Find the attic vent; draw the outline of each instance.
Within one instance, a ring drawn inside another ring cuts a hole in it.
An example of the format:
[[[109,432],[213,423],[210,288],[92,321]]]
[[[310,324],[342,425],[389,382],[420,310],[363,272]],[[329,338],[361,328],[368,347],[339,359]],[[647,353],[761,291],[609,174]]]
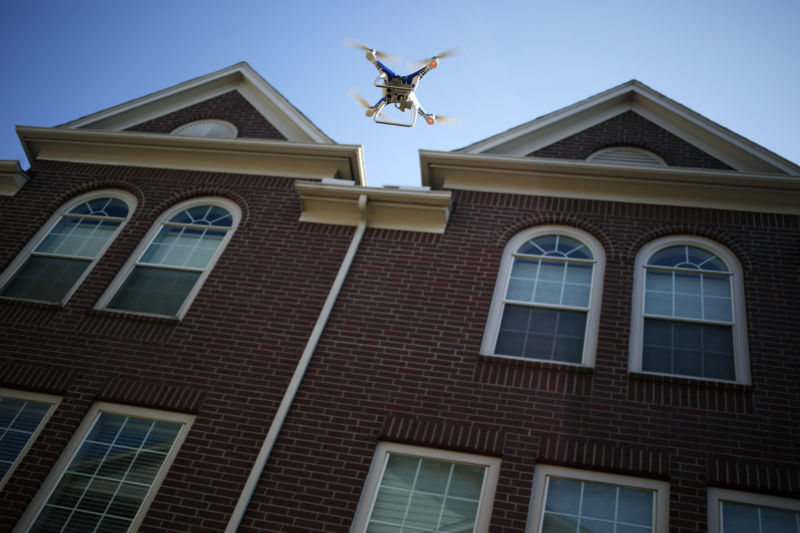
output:
[[[192,122],[182,125],[172,131],[170,134],[188,136],[226,138],[233,138],[237,137],[238,131],[236,127],[231,123],[223,120],[211,119],[205,119]]]
[[[587,161],[601,162],[605,163],[633,165],[667,166],[666,162],[660,157],[654,153],[647,150],[630,147],[615,146],[596,151],[589,155]]]

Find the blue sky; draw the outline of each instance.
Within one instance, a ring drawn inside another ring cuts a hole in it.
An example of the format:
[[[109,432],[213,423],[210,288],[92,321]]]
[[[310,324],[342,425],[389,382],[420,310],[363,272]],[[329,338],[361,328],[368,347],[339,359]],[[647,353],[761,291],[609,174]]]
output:
[[[336,142],[364,145],[368,185],[420,185],[418,149],[452,151],[635,78],[712,120],[794,162],[800,164],[800,31],[800,0],[584,1],[471,1],[341,2],[296,0],[292,2],[175,0],[102,1],[4,0],[0,4],[0,66],[4,75],[0,90],[0,159],[19,159],[24,169],[29,166],[14,130],[15,125],[54,126],[245,60]],[[417,92],[426,111],[461,117],[460,127],[430,126],[419,121],[413,129],[375,125],[346,93],[354,86],[370,101],[378,99],[378,90],[371,85],[377,73],[359,51],[343,46],[347,36],[414,61],[460,44],[467,55],[446,60],[423,80]]]

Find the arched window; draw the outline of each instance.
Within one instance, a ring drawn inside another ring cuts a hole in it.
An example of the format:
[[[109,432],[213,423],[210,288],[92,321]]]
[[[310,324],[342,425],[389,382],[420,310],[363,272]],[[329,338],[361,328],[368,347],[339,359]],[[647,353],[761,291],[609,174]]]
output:
[[[217,198],[201,198],[180,204],[163,214],[150,230],[121,272],[98,303],[97,307],[118,311],[182,318],[194,298],[230,239],[240,220],[240,210],[235,203]]]
[[[637,257],[635,271],[630,367],[631,371],[749,383],[749,373],[741,267],[733,254],[723,246],[707,240],[688,236],[674,236],[656,240],[643,247]]]
[[[667,166],[666,162],[658,155],[648,150],[638,148],[623,146],[614,146],[601,149],[594,152],[587,157],[587,161],[617,164],[632,165]]]
[[[135,197],[123,191],[107,190],[88,193],[75,198],[66,204],[55,214],[48,221],[9,267],[0,279],[0,297],[56,303],[65,303],[88,274],[129,218],[136,205]]]
[[[233,138],[237,137],[238,133],[236,126],[227,121],[216,119],[207,119],[190,122],[182,125],[173,130],[170,134],[185,136],[227,138]]]
[[[481,352],[485,354],[541,360],[590,366],[594,364],[597,331],[605,256],[601,245],[591,236],[576,229],[558,226],[532,228],[513,237],[506,246],[500,267]]]

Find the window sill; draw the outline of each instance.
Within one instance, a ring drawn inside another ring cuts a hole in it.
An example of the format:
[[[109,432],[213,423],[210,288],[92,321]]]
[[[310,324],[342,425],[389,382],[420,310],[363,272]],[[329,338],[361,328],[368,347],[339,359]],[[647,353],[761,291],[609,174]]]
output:
[[[45,309],[59,310],[65,308],[65,303],[61,302],[51,302],[36,300],[29,300],[25,299],[0,296],[0,304],[7,305],[15,305]]]
[[[560,372],[593,375],[595,371],[593,367],[568,363],[563,363],[546,360],[534,359],[529,359],[518,357],[498,355],[493,355],[479,354],[478,357],[479,362],[484,363],[518,367],[555,371]]]
[[[687,376],[676,376],[660,374],[654,374],[642,372],[629,372],[630,379],[635,381],[644,382],[663,383],[684,386],[699,387],[703,387],[711,389],[721,389],[733,391],[748,392],[752,389],[751,385],[730,381],[725,381],[702,378],[698,378]]]
[[[149,322],[165,324],[177,324],[182,321],[177,317],[170,317],[147,314],[119,311],[104,309],[92,309],[90,314],[97,316],[131,319],[136,321]]]

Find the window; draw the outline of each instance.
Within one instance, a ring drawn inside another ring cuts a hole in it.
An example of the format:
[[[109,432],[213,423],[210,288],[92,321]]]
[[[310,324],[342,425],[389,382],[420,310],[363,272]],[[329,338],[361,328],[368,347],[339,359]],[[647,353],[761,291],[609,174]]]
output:
[[[633,323],[631,341],[631,370],[643,372],[749,383],[741,269],[732,253],[719,244],[687,236],[677,236],[657,240],[643,247],[637,257],[634,284]]]
[[[159,219],[134,253],[132,257],[98,303],[98,307],[119,311],[181,318],[183,316],[230,239],[238,224],[241,210],[232,202],[220,199],[202,198],[180,204],[167,212]]]
[[[592,366],[594,362],[595,349],[605,256],[602,247],[592,236],[572,228],[552,226],[531,229],[514,236],[506,246],[500,267],[481,352],[487,354]]]
[[[534,484],[527,533],[574,533],[588,531],[599,533],[666,533],[668,525],[668,483],[661,481],[559,467],[547,465],[537,465],[534,474]]]
[[[622,146],[615,146],[601,149],[594,152],[587,157],[587,161],[606,163],[630,165],[667,166],[666,162],[659,156],[651,151],[638,148]]]
[[[206,137],[227,138],[236,138],[239,130],[231,123],[227,121],[215,119],[205,119],[191,122],[180,126],[170,133],[174,135]]]
[[[104,531],[124,532],[136,529],[188,430],[192,416],[138,408],[132,408],[99,402],[93,407],[20,522],[31,532],[50,531]]]
[[[33,442],[60,399],[56,396],[5,389],[0,388],[0,489],[4,485],[21,458]]]
[[[67,204],[50,219],[0,278],[0,296],[11,298],[56,303],[63,303],[68,299],[102,255],[127,221],[136,204],[135,198],[130,194],[120,191],[98,191],[77,197]]]
[[[708,488],[708,533],[800,533],[800,501],[791,499],[715,488]]]
[[[351,531],[375,533],[388,532],[487,532],[499,469],[500,459],[391,443],[380,443],[377,448]]]

